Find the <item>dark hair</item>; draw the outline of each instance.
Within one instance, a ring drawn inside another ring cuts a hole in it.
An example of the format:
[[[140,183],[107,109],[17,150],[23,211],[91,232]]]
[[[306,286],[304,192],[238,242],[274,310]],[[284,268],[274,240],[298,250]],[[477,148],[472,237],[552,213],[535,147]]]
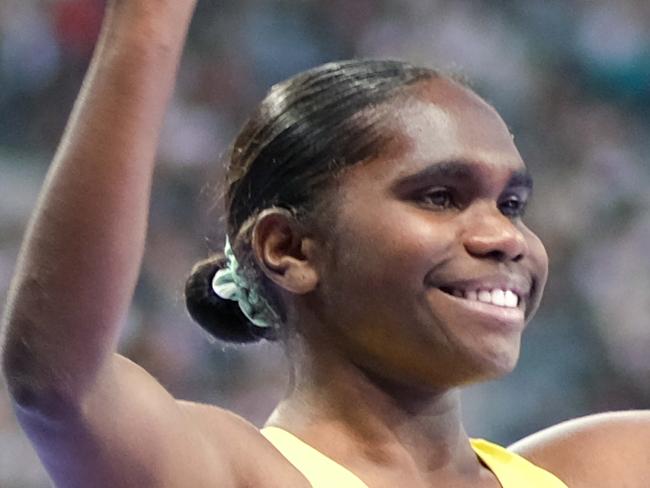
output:
[[[326,64],[301,73],[273,87],[243,127],[233,144],[228,163],[226,196],[227,234],[248,281],[259,285],[264,295],[282,318],[279,302],[255,265],[250,246],[251,225],[260,211],[270,207],[285,208],[298,218],[304,218],[315,208],[324,191],[341,169],[370,158],[378,153],[388,141],[378,124],[385,116],[377,107],[404,92],[404,88],[421,80],[440,76],[436,71],[398,61],[382,60],[351,60]],[[215,273],[226,265],[223,253],[196,264],[186,284],[186,302],[190,315],[213,336],[229,342],[247,342],[277,338],[278,324],[269,328],[260,328],[249,322],[239,309],[237,302],[221,299],[212,291],[211,282]]]

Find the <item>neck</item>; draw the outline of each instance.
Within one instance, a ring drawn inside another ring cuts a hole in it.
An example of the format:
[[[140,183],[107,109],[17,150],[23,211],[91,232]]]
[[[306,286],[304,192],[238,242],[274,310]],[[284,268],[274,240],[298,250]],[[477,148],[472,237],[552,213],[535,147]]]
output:
[[[284,428],[294,433],[320,451],[357,472],[385,470],[395,472],[407,470],[420,472],[447,471],[464,476],[478,475],[479,466],[461,422],[459,393],[457,389],[446,389],[438,391],[424,390],[389,381],[371,373],[341,357],[323,358],[322,350],[318,357],[301,354],[299,366],[294,368],[290,390],[267,423]]]

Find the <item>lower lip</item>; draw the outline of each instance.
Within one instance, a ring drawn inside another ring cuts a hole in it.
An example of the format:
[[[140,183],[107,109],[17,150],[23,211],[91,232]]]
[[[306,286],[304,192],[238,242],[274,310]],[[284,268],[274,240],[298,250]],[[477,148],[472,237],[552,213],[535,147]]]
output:
[[[523,330],[525,322],[525,314],[523,309],[503,307],[478,301],[465,299],[448,294],[438,289],[435,290],[455,304],[454,305],[461,307],[465,313],[469,313],[476,321],[496,329],[513,331],[516,330]]]

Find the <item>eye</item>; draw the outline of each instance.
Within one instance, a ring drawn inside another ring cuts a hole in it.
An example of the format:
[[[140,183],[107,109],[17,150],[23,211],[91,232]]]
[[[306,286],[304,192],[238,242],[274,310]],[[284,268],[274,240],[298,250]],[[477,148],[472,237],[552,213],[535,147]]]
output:
[[[523,199],[516,195],[511,195],[499,203],[499,208],[503,215],[513,218],[522,217],[525,213],[527,201]]]
[[[420,195],[417,199],[418,202],[428,207],[432,207],[438,209],[447,209],[453,207],[455,204],[452,192],[446,188],[436,188]]]

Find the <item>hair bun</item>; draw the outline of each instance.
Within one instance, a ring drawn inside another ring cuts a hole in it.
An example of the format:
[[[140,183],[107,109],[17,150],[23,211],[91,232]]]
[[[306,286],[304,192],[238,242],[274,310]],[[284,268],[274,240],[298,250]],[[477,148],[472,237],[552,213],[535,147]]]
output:
[[[196,263],[186,282],[185,289],[186,306],[192,319],[214,337],[227,342],[238,343],[256,342],[264,338],[273,339],[274,330],[270,328],[260,328],[251,323],[242,312],[237,302],[219,297],[212,289],[212,280],[217,271],[226,267],[227,260],[222,253]]]

